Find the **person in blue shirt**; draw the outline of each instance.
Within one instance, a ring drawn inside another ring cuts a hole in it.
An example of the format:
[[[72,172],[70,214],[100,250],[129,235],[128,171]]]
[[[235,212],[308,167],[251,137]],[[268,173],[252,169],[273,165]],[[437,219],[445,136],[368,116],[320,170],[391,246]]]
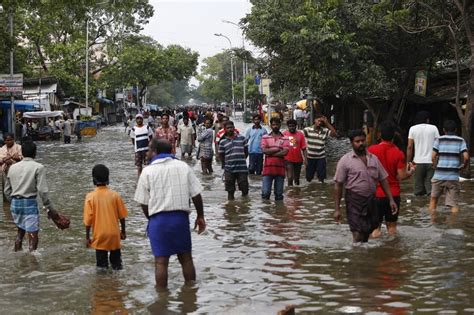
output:
[[[431,181],[432,187],[429,209],[433,217],[436,209],[439,198],[443,192],[446,194],[445,205],[451,207],[451,211],[454,215],[460,210],[458,205],[460,192],[460,185],[459,180],[460,170],[468,167],[470,157],[464,139],[456,135],[456,131],[457,127],[455,122],[451,120],[446,120],[443,125],[444,135],[435,140],[433,147],[432,159],[435,170]]]
[[[263,168],[263,159],[264,155],[261,147],[262,137],[268,133],[266,129],[261,126],[261,117],[258,115],[253,115],[253,121],[254,125],[246,130],[245,137],[248,143],[249,155],[249,174],[261,175]]]

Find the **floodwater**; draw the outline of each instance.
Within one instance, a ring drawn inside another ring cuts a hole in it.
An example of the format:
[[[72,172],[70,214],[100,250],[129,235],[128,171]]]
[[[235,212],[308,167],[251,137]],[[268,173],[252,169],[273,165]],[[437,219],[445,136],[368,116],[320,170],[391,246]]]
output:
[[[398,236],[393,238],[386,236],[369,242],[367,246],[352,248],[348,224],[335,225],[332,219],[333,204],[331,184],[307,183],[303,180],[301,188],[285,188],[285,203],[262,202],[260,196],[261,178],[250,177],[251,196],[243,200],[237,192],[235,201],[228,202],[221,178],[222,170],[215,164],[215,175],[202,177],[198,161],[187,161],[202,181],[208,231],[200,235],[193,233],[193,253],[198,279],[194,286],[184,286],[179,264],[175,258],[171,259],[169,269],[169,292],[159,293],[154,290],[154,262],[145,233],[146,221],[139,207],[133,200],[136,177],[131,143],[120,126],[102,129],[97,137],[68,145],[56,142],[39,143],[38,161],[46,165],[51,198],[56,208],[70,216],[72,221],[70,229],[63,231],[57,229],[43,216],[41,226],[39,250],[35,253],[13,252],[16,229],[6,208],[0,214],[0,314],[183,314],[275,314],[287,305],[296,305],[296,313],[354,313],[395,314],[416,313],[437,314],[474,313],[474,198],[472,181],[463,183],[461,212],[455,217],[442,207],[433,223],[427,211],[428,199],[411,196],[411,182],[404,183]],[[105,163],[111,170],[110,187],[121,194],[129,210],[127,221],[127,238],[123,243],[124,271],[99,273],[95,269],[95,252],[84,245],[85,233],[82,221],[82,208],[85,194],[92,189],[91,169],[95,163]],[[333,158],[328,167],[329,176],[333,176],[335,163]],[[343,145],[335,150],[340,155],[347,145]],[[345,142],[333,141],[336,146]]]

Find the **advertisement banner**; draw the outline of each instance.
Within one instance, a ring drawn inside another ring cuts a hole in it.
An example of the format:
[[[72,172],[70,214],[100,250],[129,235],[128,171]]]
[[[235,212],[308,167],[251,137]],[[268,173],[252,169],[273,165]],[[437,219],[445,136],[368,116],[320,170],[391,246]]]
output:
[[[21,95],[23,92],[23,74],[15,74],[12,76],[9,74],[0,74],[0,94],[10,94]]]

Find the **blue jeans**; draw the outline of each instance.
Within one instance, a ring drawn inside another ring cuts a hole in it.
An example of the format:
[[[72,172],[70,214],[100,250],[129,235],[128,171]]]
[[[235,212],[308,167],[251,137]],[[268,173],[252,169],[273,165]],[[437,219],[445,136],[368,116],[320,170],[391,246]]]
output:
[[[306,178],[307,182],[311,182],[313,180],[315,173],[317,176],[319,181],[323,182],[326,178],[326,158],[319,159],[315,159],[309,158],[307,160],[306,174]]]
[[[263,167],[263,153],[249,153],[249,174],[254,174],[261,175]]]
[[[274,186],[275,200],[283,200],[284,182],[285,177],[284,176],[272,175],[265,175],[267,176],[263,176],[262,191],[262,198],[265,199],[270,199],[272,184],[274,181]]]

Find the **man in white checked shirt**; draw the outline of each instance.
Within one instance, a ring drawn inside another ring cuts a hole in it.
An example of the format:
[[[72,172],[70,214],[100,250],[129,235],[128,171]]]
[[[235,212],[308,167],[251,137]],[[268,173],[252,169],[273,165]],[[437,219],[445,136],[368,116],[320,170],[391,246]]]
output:
[[[202,233],[206,227],[203,210],[203,203],[201,195],[202,186],[191,168],[185,163],[176,159],[172,153],[172,147],[169,142],[163,139],[152,139],[149,146],[150,165],[144,168],[139,178],[134,200],[141,204],[143,212],[149,221],[147,231],[155,261],[155,273],[156,285],[159,289],[167,287],[169,257],[176,254],[182,267],[184,278],[187,283],[195,280],[196,276],[191,251],[191,237],[189,223],[190,204],[188,199],[192,199],[197,212],[194,228],[198,227],[198,234]]]

